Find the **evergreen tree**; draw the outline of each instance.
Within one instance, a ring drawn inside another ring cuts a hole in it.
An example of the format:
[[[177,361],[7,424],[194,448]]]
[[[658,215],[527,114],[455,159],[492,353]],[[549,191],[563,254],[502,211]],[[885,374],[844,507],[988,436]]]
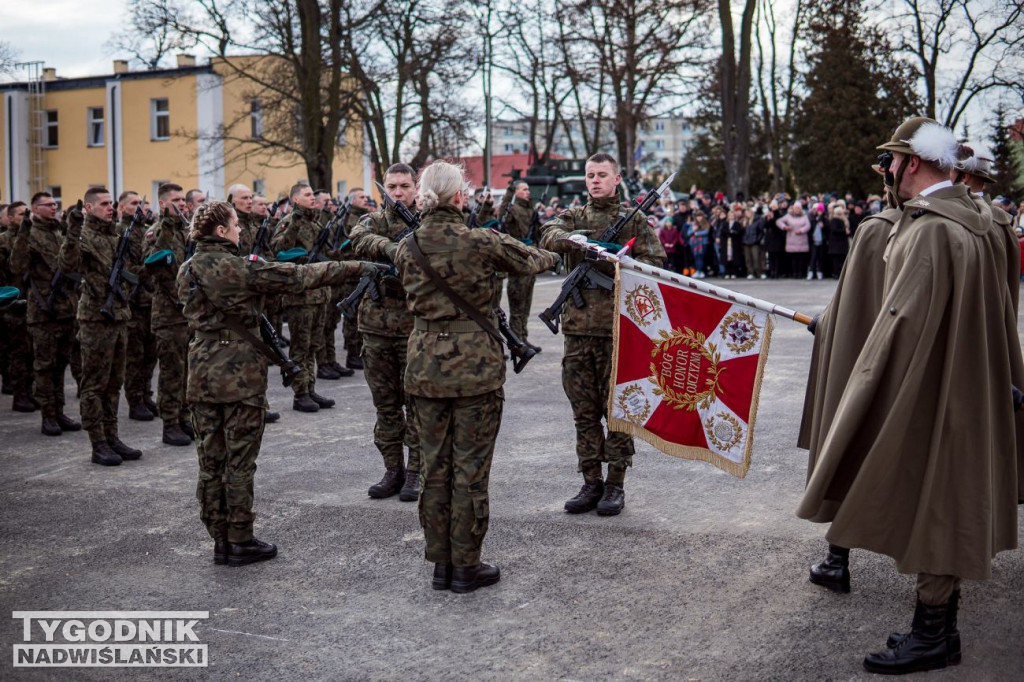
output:
[[[989,189],[993,197],[1002,195],[1009,197],[1016,203],[1020,203],[1024,198],[1024,172],[1020,160],[1024,146],[1024,142],[1012,140],[1010,133],[1010,126],[1005,123],[1006,115],[1005,110],[1001,104],[994,112],[996,119],[991,138],[996,182],[991,185]]]
[[[873,31],[864,21],[865,12],[862,0],[814,0],[809,15],[807,38],[812,49],[808,57],[809,69],[804,78],[807,94],[798,111],[794,127],[794,178],[803,191],[849,191],[860,198],[880,190],[879,178],[870,167],[877,157],[876,146],[889,139],[893,130],[917,109],[917,99],[912,89],[916,79],[912,68],[897,59],[883,34]]]

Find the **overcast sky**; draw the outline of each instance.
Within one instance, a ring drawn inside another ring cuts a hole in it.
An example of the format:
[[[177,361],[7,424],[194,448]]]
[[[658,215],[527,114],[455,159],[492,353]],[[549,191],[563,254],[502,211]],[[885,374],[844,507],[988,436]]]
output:
[[[111,72],[114,55],[106,52],[104,44],[117,27],[125,23],[123,13],[126,0],[0,0],[0,39],[10,43],[17,52],[20,61],[44,61],[46,67],[55,67],[59,76],[68,77],[107,74]],[[13,75],[18,80],[24,79],[24,71]]]

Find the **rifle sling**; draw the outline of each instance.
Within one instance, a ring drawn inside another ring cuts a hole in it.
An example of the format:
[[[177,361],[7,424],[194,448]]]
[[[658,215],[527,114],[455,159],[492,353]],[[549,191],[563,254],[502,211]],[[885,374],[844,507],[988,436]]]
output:
[[[504,345],[502,336],[488,320],[450,287],[431,266],[417,243],[415,233],[409,235],[407,242],[410,252],[416,262],[440,292],[444,294],[454,305],[465,313],[485,331],[501,345]]]
[[[252,345],[266,357],[272,365],[281,365],[282,359],[279,353],[274,351],[271,347],[249,330],[238,317],[230,315],[224,311],[221,307],[217,306],[205,291],[198,279],[188,266],[186,274],[195,285],[196,289],[201,292],[213,309],[220,314],[226,327],[238,334]]]

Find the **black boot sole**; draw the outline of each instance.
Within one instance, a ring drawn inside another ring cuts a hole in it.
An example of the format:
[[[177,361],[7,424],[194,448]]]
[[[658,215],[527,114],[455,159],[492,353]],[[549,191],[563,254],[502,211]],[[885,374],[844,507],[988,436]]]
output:
[[[567,503],[564,507],[564,512],[571,514],[580,514],[589,513],[597,508],[597,501],[592,506],[578,507],[570,507]]]
[[[851,590],[850,579],[845,579],[839,582],[816,575],[813,571],[809,573],[809,581],[814,584],[838,593],[850,593]]]
[[[944,669],[948,666],[948,659],[937,660],[932,662],[921,661],[916,663],[898,667],[876,666],[871,664],[865,659],[863,666],[866,671],[876,674],[889,675],[900,675]]]
[[[612,516],[619,515],[623,509],[622,508],[611,510],[597,508],[597,515],[602,516]]]
[[[227,565],[235,567],[242,566],[272,559],[277,556],[277,552],[268,554],[239,556],[229,555],[227,557]]]
[[[225,554],[214,554],[214,565],[228,565],[228,556]]]
[[[420,498],[420,493],[418,490],[414,493],[403,490],[399,493],[399,500],[405,502],[409,502],[416,501]]]
[[[454,593],[461,594],[472,592],[480,588],[494,585],[500,581],[500,573],[499,575],[483,580],[478,580],[472,583],[458,583],[453,580],[450,587],[450,591]]]
[[[368,492],[368,497],[375,499],[386,499],[395,496],[401,492],[398,490],[390,491],[386,491],[374,490],[371,488]]]

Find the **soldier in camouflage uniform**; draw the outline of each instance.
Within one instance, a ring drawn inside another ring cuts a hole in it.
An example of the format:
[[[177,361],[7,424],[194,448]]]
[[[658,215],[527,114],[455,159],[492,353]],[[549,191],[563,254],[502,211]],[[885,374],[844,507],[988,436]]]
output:
[[[63,432],[81,430],[80,424],[64,414],[64,384],[65,370],[71,361],[75,339],[75,313],[77,302],[73,279],[66,272],[58,283],[55,291],[51,291],[51,284],[58,269],[58,257],[63,238],[61,225],[56,219],[57,203],[49,193],[41,192],[33,196],[31,218],[25,215],[15,239],[11,260],[12,271],[27,273],[28,306],[26,319],[34,353],[34,380],[35,398],[42,412],[42,432],[46,435],[59,435]],[[52,300],[52,311],[48,305]]]
[[[395,257],[415,320],[410,338],[405,384],[407,393],[413,397],[423,460],[423,490],[419,509],[426,542],[425,560],[435,563],[432,587],[464,593],[499,581],[499,567],[480,562],[482,544],[489,522],[488,482],[495,441],[500,427],[506,370],[502,346],[435,285],[409,249],[413,238],[432,269],[474,309],[497,326],[492,305],[495,270],[522,275],[533,274],[551,268],[557,260],[556,254],[536,250],[494,230],[469,230],[464,223],[461,210],[466,200],[462,168],[437,160],[421,173],[418,199],[424,218],[418,231],[399,245]]]
[[[156,339],[151,327],[152,294],[154,286],[141,267],[133,267],[132,272],[139,277],[139,283],[132,286],[129,301],[130,316],[126,325],[127,341],[124,374],[124,393],[129,406],[129,419],[141,421],[151,421],[160,414],[153,399],[152,380],[157,361]],[[118,237],[124,234],[143,201],[139,194],[131,190],[123,192],[118,198],[117,210],[120,215],[116,227]],[[145,235],[153,221],[152,213],[146,213],[144,208],[144,219],[133,226],[130,238],[133,264],[141,265],[145,248]]]
[[[403,378],[406,370],[407,341],[412,330],[412,316],[406,306],[406,296],[400,280],[394,276],[384,276],[378,280],[380,300],[375,302],[369,293],[363,296],[358,310],[358,328],[363,340],[364,373],[376,410],[374,441],[384,460],[385,473],[381,481],[369,488],[368,495],[379,500],[397,494],[403,502],[418,500],[420,488],[420,448],[413,412],[414,408],[404,390]],[[407,227],[391,208],[381,212],[368,213],[352,231],[351,238],[355,255],[361,259],[392,263],[397,245],[393,239]],[[406,164],[394,164],[385,172],[384,187],[392,198],[411,207],[415,194],[414,170]],[[408,465],[405,460],[403,444],[409,448]]]
[[[37,408],[31,398],[33,353],[31,340],[26,323],[26,306],[22,304],[7,307],[2,314],[2,321],[8,335],[9,363],[5,380],[9,385],[13,397],[12,410],[20,412],[34,412]],[[0,285],[24,288],[22,272],[14,270],[11,261],[16,233],[28,209],[24,202],[17,201],[7,206],[3,217],[7,223],[7,230],[0,235]]]
[[[151,314],[151,326],[155,336],[159,366],[158,397],[158,411],[163,424],[162,440],[166,445],[187,446],[195,439],[192,427],[186,420],[188,416],[185,401],[186,356],[189,337],[188,328],[174,284],[178,270],[185,259],[188,225],[183,218],[185,201],[181,186],[170,182],[159,187],[158,196],[161,213],[160,219],[146,234],[145,262],[147,269],[146,275],[154,285]]]
[[[563,387],[572,405],[577,436],[578,469],[586,479],[578,495],[564,504],[568,513],[584,513],[596,508],[599,515],[616,515],[624,508],[624,478],[627,467],[631,466],[634,449],[632,438],[626,434],[606,432],[602,420],[607,408],[613,346],[612,333],[615,305],[613,291],[596,288],[581,291],[587,306],[577,309],[570,298],[562,312],[564,340]],[[542,227],[541,248],[568,253],[566,267],[569,271],[582,260],[582,254],[565,237],[577,233],[596,240],[625,210],[618,200],[617,191],[621,179],[618,163],[609,154],[596,154],[589,159],[585,167],[589,200],[584,206],[569,209]],[[631,255],[641,262],[659,266],[664,262],[665,252],[653,229],[642,214],[637,214],[608,248],[615,250],[635,237]],[[606,263],[596,263],[595,267],[613,277],[615,268]],[[607,480],[603,480],[602,462],[608,462]]]
[[[525,276],[509,276],[507,294],[509,302],[509,321],[511,329],[522,340],[526,343],[528,335],[527,321],[532,303],[535,275]],[[511,204],[503,204],[504,211],[512,211],[504,221],[509,235],[528,245],[534,245],[529,236],[530,227],[533,221],[534,210],[531,205],[529,185],[522,181],[514,183]],[[539,347],[533,346],[539,352]]]
[[[136,460],[143,456],[141,452],[124,444],[118,437],[118,401],[124,377],[127,340],[126,322],[132,316],[127,302],[132,290],[124,278],[119,281],[109,308],[104,308],[111,291],[109,280],[115,261],[120,238],[113,222],[114,213],[112,197],[106,189],[97,187],[87,190],[84,199],[85,216],[80,208],[73,209],[68,216],[68,231],[59,255],[59,266],[63,271],[80,273],[82,280],[82,292],[77,311],[82,357],[82,377],[80,386],[82,423],[92,443],[92,462],[107,466],[121,465],[122,460]],[[128,262],[124,265],[131,279],[137,280],[140,264],[132,257],[129,249]],[[133,227],[141,231],[142,225]]]
[[[315,412],[335,406],[335,400],[318,395],[315,389],[316,376],[315,361],[319,347],[323,343],[324,305],[329,297],[329,290],[313,288],[285,296],[283,300],[290,333],[290,352],[292,361],[301,368],[292,385],[294,394],[293,409],[302,412]],[[284,262],[302,262],[312,248],[320,229],[313,190],[307,185],[297,184],[289,191],[293,209],[279,224],[277,232],[271,241],[271,248],[277,260]]]
[[[306,289],[320,289],[377,269],[373,264],[327,262],[304,266],[281,263],[270,263],[254,256],[243,258],[236,255],[240,230],[235,213],[226,202],[213,201],[198,209],[193,221],[193,236],[198,242],[195,256],[182,267],[177,276],[177,295],[186,302],[184,312],[194,336],[189,346],[187,395],[198,440],[199,478],[197,488],[202,520],[214,540],[214,563],[239,566],[275,557],[277,546],[257,540],[253,535],[254,475],[263,432],[267,384],[267,358],[252,341],[259,341],[259,315],[264,295],[298,294]]]
[[[352,376],[355,369],[364,369],[360,357],[362,344],[355,321],[345,321],[337,305],[355,289],[356,284],[350,283],[332,289],[332,296],[326,307],[326,324],[323,350],[317,360],[319,377],[321,369],[333,372],[335,378]],[[329,257],[336,260],[345,260],[355,258],[348,238],[352,230],[362,217],[368,213],[365,192],[360,188],[355,188],[349,194],[350,208],[343,231],[345,238],[342,249],[330,252]],[[343,368],[337,360],[336,342],[336,331],[339,324],[343,324],[343,336],[346,352],[346,364]],[[329,212],[328,221],[333,216]]]

